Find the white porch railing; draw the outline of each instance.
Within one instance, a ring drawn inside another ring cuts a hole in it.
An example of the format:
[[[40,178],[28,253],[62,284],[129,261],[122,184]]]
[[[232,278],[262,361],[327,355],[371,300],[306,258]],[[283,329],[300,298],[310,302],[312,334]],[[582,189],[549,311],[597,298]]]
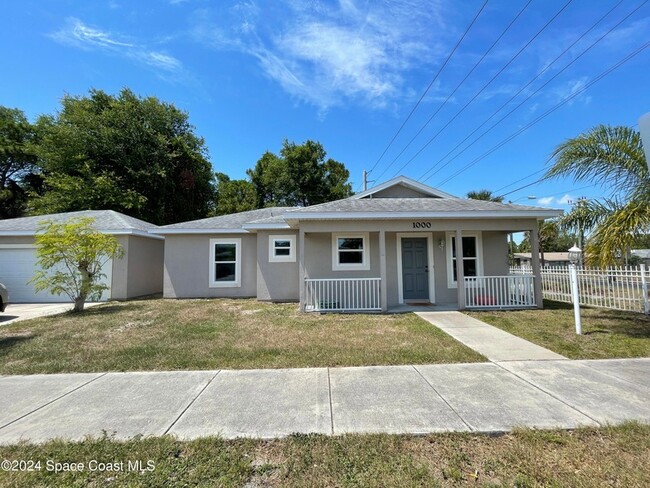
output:
[[[465,277],[465,306],[469,309],[492,309],[521,308],[536,307],[534,288],[534,275],[523,275],[495,276]]]
[[[305,311],[319,312],[334,311],[381,311],[381,301],[380,294],[381,278],[352,278],[350,279],[305,279],[304,287],[304,299]]]

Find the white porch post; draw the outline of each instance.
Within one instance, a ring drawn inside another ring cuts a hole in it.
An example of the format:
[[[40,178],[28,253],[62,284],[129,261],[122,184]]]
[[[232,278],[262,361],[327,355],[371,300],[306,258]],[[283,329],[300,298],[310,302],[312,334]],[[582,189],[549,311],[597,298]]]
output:
[[[536,305],[539,309],[543,308],[542,281],[540,259],[539,234],[537,221],[536,223],[530,232],[531,258],[532,269],[534,276],[534,290]]]
[[[463,259],[462,232],[461,228],[456,230],[455,239],[456,265],[457,279],[458,306],[460,310],[465,310],[465,289],[464,274]]]
[[[386,244],[385,231],[380,229],[379,234],[379,243],[380,265],[380,303],[382,312],[387,312],[388,308],[387,301],[387,277],[386,254]]]
[[[299,289],[300,311],[303,312],[305,311],[305,265],[304,267],[305,261],[304,255],[305,245],[305,234],[304,230],[300,227],[298,238],[298,247],[299,273]]]

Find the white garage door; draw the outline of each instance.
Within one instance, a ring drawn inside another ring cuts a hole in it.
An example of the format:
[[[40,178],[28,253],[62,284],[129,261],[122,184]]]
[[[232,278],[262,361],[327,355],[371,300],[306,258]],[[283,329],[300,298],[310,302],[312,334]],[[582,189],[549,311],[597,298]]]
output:
[[[43,291],[36,293],[32,285],[26,283],[34,276],[36,269],[36,256],[34,247],[1,247],[0,252],[0,282],[8,288],[10,303],[51,302],[70,302],[69,297],[64,294],[59,296]],[[102,280],[110,285],[111,279],[112,264],[109,260],[104,267],[103,271],[106,277]],[[106,300],[110,298],[110,290],[106,290],[101,299]]]

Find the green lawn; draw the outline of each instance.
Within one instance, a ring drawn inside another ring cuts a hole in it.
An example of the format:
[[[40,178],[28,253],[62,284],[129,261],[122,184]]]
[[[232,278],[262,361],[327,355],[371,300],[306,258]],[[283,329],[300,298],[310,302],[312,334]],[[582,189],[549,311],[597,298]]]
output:
[[[572,359],[589,359],[650,357],[650,319],[643,314],[596,308],[581,307],[581,313],[583,334],[579,336],[575,334],[575,325],[572,305],[558,302],[544,301],[544,310],[498,311],[472,312],[467,314]]]
[[[599,487],[603,486],[642,487],[650,486],[650,426],[629,423],[618,427],[569,431],[538,431],[524,430],[496,437],[465,434],[443,434],[424,436],[350,435],[335,437],[316,435],[298,435],[271,441],[243,439],[229,441],[213,438],[182,442],[170,437],[137,439],[121,443],[107,438],[74,443],[55,441],[42,445],[23,444],[0,447],[0,459],[40,462],[41,469],[30,472],[11,472],[0,470],[0,487],[99,486],[183,487],[188,486],[259,487],[450,487],[461,486],[494,487]],[[78,472],[54,473],[46,470],[48,460],[61,463],[83,463],[83,470]],[[124,471],[108,472],[94,469],[91,461],[112,463],[119,468],[123,462]],[[151,470],[128,471],[128,461],[151,462]]]
[[[202,300],[153,300],[115,302],[89,309],[81,314],[68,314],[31,320],[0,327],[0,374],[15,374],[147,370],[176,370],[308,367],[476,362],[486,359],[413,314],[389,315],[356,314],[342,315],[334,314],[320,315],[299,313],[297,304],[269,304],[251,300],[208,299]]]

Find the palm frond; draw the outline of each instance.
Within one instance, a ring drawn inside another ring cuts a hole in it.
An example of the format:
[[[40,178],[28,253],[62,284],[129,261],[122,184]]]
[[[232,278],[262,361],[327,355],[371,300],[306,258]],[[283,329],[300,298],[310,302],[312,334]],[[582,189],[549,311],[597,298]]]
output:
[[[629,127],[600,125],[583,134],[566,141],[556,148],[551,157],[556,161],[546,174],[544,178],[571,177],[576,181],[583,181],[595,183],[612,190],[614,194],[630,195],[641,185],[647,182],[650,177],[642,144],[640,134]]]

